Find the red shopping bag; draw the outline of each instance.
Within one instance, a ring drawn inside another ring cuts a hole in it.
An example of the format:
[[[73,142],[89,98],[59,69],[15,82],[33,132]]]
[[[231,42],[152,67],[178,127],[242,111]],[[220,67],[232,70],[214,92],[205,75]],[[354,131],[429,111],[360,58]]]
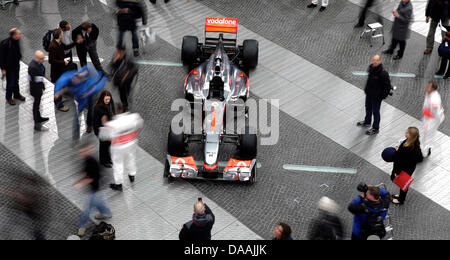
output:
[[[393,182],[403,191],[406,192],[414,180],[411,176],[410,176],[404,171],[402,171],[394,180]]]

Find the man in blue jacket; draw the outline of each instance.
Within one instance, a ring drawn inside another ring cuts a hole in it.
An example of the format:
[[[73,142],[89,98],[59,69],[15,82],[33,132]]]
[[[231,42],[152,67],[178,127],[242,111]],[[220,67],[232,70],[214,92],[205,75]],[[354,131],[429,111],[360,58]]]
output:
[[[86,118],[86,122],[88,129],[92,129],[93,121],[93,115],[92,117],[93,108],[92,97],[103,88],[107,81],[107,77],[102,73],[97,71],[91,66],[85,66],[77,71],[69,71],[65,73],[59,78],[55,84],[54,93],[55,91],[55,99],[59,98],[65,91],[70,91],[73,95],[78,104],[78,109],[75,109],[73,136],[73,140],[75,141],[79,140],[79,123],[78,119],[80,114],[87,105],[88,109],[88,113]]]
[[[372,235],[377,235],[382,239],[386,234],[385,227],[383,223],[387,215],[390,201],[390,195],[388,191],[371,185],[360,184],[358,187],[359,191],[363,192],[362,196],[359,196],[352,201],[348,207],[348,209],[354,216],[352,235],[352,240],[367,240],[368,237]]]

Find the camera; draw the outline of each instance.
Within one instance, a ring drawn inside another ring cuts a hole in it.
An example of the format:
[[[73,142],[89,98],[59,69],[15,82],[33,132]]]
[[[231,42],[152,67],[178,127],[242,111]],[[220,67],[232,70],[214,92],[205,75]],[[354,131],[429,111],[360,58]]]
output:
[[[366,193],[368,191],[368,187],[366,183],[360,183],[359,185],[358,183],[357,190],[363,193]]]
[[[389,96],[391,96],[395,93],[393,92],[398,88],[395,86],[391,86],[391,88],[389,92]]]

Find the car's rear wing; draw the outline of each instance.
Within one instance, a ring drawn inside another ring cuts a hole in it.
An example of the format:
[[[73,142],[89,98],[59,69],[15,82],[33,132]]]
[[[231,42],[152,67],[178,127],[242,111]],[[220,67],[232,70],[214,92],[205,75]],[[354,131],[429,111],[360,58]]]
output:
[[[207,17],[205,20],[205,45],[210,46],[217,46],[221,33],[224,36],[222,40],[225,47],[229,45],[229,46],[236,47],[238,24],[238,19],[230,18],[223,18]]]

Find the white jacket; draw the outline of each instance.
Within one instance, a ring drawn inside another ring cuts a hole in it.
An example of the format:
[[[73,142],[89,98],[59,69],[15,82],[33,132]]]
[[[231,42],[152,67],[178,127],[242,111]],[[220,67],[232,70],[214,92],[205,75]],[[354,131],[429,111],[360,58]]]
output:
[[[423,107],[422,114],[422,119],[426,127],[426,130],[438,126],[445,120],[444,109],[442,105],[441,97],[439,93],[437,91],[433,91],[432,93],[426,95]]]
[[[139,114],[135,113],[129,113],[127,112],[116,116],[110,121],[105,124],[105,126],[100,128],[99,137],[102,140],[111,140],[112,148],[126,148],[133,145],[137,143],[138,130],[143,127],[143,120]]]

